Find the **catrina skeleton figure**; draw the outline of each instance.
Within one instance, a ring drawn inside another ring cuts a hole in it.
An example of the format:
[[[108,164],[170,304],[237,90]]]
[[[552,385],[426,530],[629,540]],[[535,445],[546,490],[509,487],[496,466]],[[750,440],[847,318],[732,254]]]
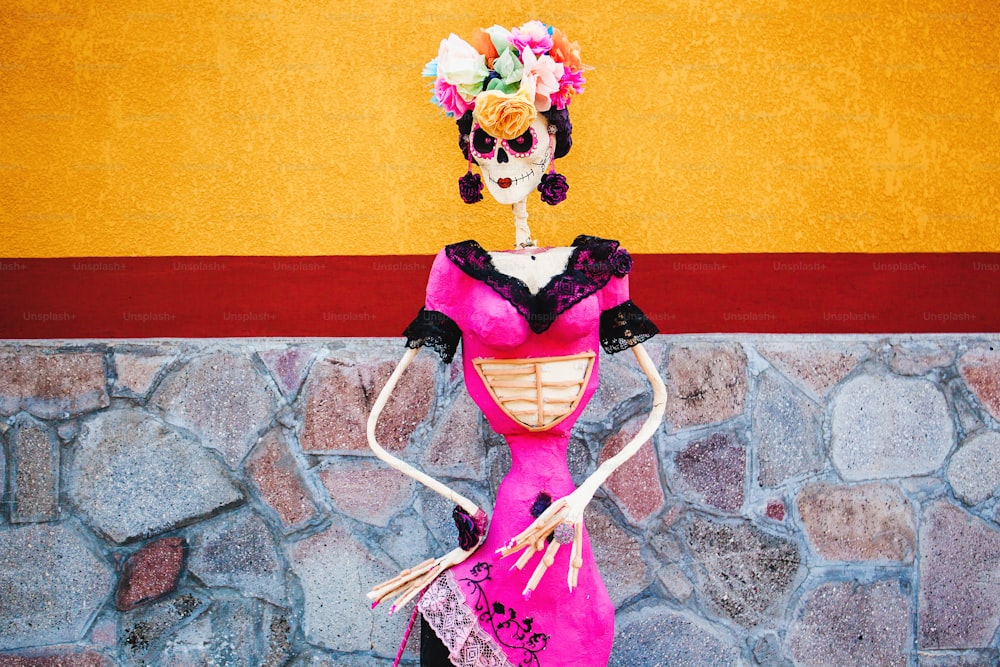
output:
[[[430,559],[375,587],[369,596],[376,603],[393,598],[391,613],[416,598],[423,621],[421,656],[422,665],[574,667],[606,666],[614,635],[614,608],[594,561],[582,514],[599,486],[646,442],[662,421],[665,387],[641,342],[658,333],[655,327],[629,299],[628,277],[632,260],[616,241],[579,235],[570,247],[541,247],[530,237],[525,203],[536,189],[547,204],[557,204],[566,197],[566,180],[554,171],[554,160],[567,154],[572,142],[567,106],[584,85],[578,46],[555,29],[534,20],[511,31],[498,26],[476,32],[471,44],[451,34],[425,73],[435,78],[433,101],[458,120],[459,145],[469,163],[469,172],[459,180],[460,195],[468,204],[482,200],[483,178],[471,172],[473,161],[481,168],[487,190],[499,203],[511,205],[514,215],[516,248],[489,252],[472,240],[449,245],[438,254],[430,272],[424,306],[406,331],[407,351],[378,397],[368,421],[368,444],[380,458],[455,502],[460,546],[442,557]],[[375,439],[376,422],[398,380],[421,347],[429,346],[450,363],[461,340],[465,386],[496,432],[504,436],[511,451],[512,466],[497,490],[494,514],[489,519],[475,503],[385,451]],[[570,431],[598,385],[600,346],[609,354],[631,349],[653,388],[653,409],[634,438],[576,488],[565,460]]]

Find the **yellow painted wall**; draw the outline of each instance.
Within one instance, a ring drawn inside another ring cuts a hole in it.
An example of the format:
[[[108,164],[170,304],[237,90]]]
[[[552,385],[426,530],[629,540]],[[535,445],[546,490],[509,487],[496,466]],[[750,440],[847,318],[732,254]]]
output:
[[[535,200],[529,205],[534,233],[545,244],[567,243],[579,231],[621,239],[635,252],[801,252],[1000,251],[1000,13],[994,0],[874,2],[870,0],[729,1],[547,0],[538,16],[535,3],[434,0],[251,2],[117,0],[68,2],[4,0],[0,10],[0,256],[11,257],[126,255],[278,255],[432,253],[446,243],[473,236],[492,248],[510,245],[513,235],[510,213],[491,201],[468,207],[458,198],[456,180],[465,170],[453,124],[429,103],[429,82],[419,74],[449,31],[468,38],[476,26],[517,25],[533,17],[555,24],[580,43],[590,71],[587,92],[571,104],[575,149],[559,165],[571,184],[569,200],[554,209]]]

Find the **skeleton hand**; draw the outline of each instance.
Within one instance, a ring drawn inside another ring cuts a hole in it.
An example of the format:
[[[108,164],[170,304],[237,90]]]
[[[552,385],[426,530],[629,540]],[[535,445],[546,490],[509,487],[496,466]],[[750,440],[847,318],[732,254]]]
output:
[[[373,601],[372,609],[389,597],[397,596],[389,610],[389,615],[393,614],[408,603],[437,577],[447,569],[464,561],[472,554],[474,550],[465,551],[460,547],[436,559],[429,559],[412,568],[405,569],[397,576],[374,587],[366,596]]]
[[[567,582],[570,592],[576,588],[580,569],[582,565],[583,527],[583,512],[593,495],[579,489],[569,495],[554,501],[529,527],[513,538],[499,551],[503,558],[524,550],[514,566],[519,570],[524,568],[536,553],[543,552],[542,556],[522,594],[529,597],[553,562],[560,547],[564,544],[571,543],[570,561],[567,576]],[[546,541],[550,534],[552,538],[546,547]]]
[[[452,513],[459,533],[460,547],[437,559],[429,559],[414,567],[404,570],[397,576],[376,586],[366,596],[373,601],[372,609],[387,598],[397,595],[389,611],[390,615],[404,606],[447,569],[464,561],[475,551],[485,538],[488,520],[484,511],[478,508],[474,514],[470,514],[458,505]]]

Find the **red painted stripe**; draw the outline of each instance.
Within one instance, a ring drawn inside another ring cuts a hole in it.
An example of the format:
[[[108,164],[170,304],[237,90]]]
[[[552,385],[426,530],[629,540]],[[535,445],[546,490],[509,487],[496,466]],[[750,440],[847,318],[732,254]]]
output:
[[[181,257],[0,259],[0,339],[188,337],[357,337],[398,335],[422,304],[424,283],[432,260],[430,256],[333,256],[324,257]],[[637,255],[632,276],[633,298],[665,333],[785,333],[1000,332],[1000,253],[957,253],[953,254],[825,254]]]

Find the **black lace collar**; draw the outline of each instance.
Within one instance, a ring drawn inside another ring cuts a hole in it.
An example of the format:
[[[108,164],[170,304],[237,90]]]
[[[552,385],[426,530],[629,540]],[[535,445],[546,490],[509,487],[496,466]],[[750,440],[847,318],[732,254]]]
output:
[[[614,277],[622,277],[630,271],[632,263],[630,256],[616,241],[581,234],[572,242],[573,250],[563,271],[553,277],[536,294],[532,294],[525,283],[519,278],[500,272],[495,266],[489,253],[473,239],[446,246],[445,250],[448,258],[467,275],[486,284],[512,305],[527,321],[531,330],[537,334],[546,331],[558,316],[580,301],[601,289]]]

